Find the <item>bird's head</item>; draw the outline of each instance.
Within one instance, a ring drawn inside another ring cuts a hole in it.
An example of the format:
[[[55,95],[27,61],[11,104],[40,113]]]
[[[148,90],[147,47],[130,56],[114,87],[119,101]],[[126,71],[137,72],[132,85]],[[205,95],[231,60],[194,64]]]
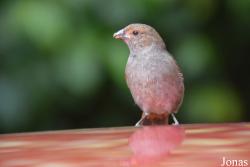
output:
[[[131,52],[140,52],[148,49],[154,47],[165,48],[165,44],[160,36],[155,29],[150,26],[144,24],[140,24],[136,23],[138,24],[131,24],[120,30],[113,35],[114,38],[123,40],[128,46]]]

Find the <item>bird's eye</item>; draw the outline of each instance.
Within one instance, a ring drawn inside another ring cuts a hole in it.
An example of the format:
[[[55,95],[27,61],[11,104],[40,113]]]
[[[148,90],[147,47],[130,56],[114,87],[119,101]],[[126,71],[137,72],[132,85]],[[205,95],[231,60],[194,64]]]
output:
[[[133,35],[136,35],[134,36],[138,35],[139,32],[137,31],[133,31]]]

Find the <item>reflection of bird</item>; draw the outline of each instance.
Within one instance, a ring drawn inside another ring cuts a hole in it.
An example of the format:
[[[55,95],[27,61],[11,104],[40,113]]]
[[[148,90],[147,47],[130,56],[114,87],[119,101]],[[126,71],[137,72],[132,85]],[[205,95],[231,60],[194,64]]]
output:
[[[164,41],[162,39],[155,29],[145,24],[131,24],[114,34],[114,38],[123,40],[129,46],[130,53],[126,67],[126,80],[135,102],[143,111],[142,119],[135,125],[141,125],[164,124],[168,123],[168,117],[170,113],[173,117],[175,124],[178,124],[178,122],[172,113],[176,113],[183,99],[184,91],[183,77],[178,66],[173,58],[166,49]]]
[[[135,131],[129,138],[128,142],[130,147],[134,153],[130,160],[131,164],[130,166],[135,166],[132,164],[138,164],[138,166],[147,166],[150,164],[155,164],[159,161],[163,160],[164,159],[170,155],[169,153],[181,144],[185,138],[185,131],[183,127],[179,126],[147,126]],[[175,165],[170,165],[173,166]]]

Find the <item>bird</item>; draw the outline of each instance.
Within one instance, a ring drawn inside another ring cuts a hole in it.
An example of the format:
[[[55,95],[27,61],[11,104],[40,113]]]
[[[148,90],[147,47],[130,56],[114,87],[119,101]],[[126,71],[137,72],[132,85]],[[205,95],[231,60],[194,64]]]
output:
[[[142,111],[141,119],[134,126],[161,125],[169,124],[168,119],[171,114],[174,123],[172,124],[178,125],[179,123],[174,114],[177,113],[182,103],[184,95],[184,78],[179,66],[177,65],[176,61],[166,48],[165,42],[156,30],[152,27],[148,25],[139,23],[132,23],[113,34],[114,39],[120,39],[126,43],[130,51],[127,63],[125,69],[125,74],[126,82],[134,100],[134,101]]]

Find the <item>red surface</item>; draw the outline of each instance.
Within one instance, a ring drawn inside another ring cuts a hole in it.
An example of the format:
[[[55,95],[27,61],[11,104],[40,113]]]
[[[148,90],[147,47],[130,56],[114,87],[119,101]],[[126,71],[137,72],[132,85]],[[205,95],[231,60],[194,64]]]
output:
[[[166,126],[159,129],[146,129],[130,127],[80,130],[56,131],[36,133],[27,133],[0,135],[0,167],[56,167],[60,166],[65,167],[80,167],[84,166],[97,167],[102,166],[106,167],[129,166],[145,166],[144,162],[134,158],[139,155],[147,160],[149,155],[153,157],[153,161],[146,162],[148,166],[192,166],[196,167],[213,166],[219,166],[222,162],[223,157],[230,160],[247,160],[250,167],[250,123],[242,123],[241,124],[193,125],[184,125],[182,128],[175,130]],[[145,141],[149,143],[143,145],[140,141]],[[159,136],[154,136],[156,134]]]

